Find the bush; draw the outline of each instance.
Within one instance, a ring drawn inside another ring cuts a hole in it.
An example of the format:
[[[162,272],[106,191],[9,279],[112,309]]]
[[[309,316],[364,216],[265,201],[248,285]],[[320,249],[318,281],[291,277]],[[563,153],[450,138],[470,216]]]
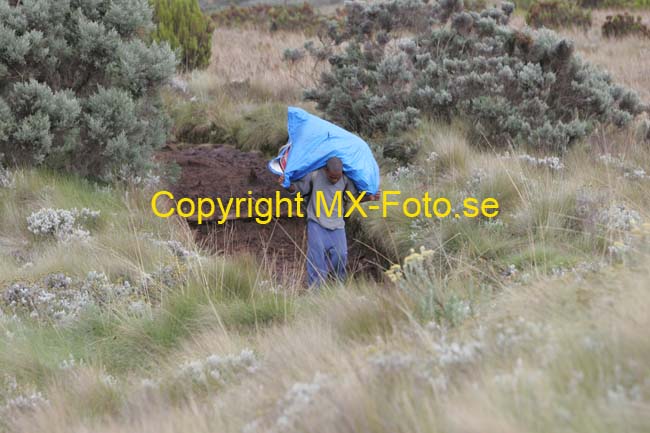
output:
[[[343,25],[331,30],[331,44],[316,48],[310,45],[310,55],[328,59],[332,68],[323,74],[317,87],[306,92],[306,99],[311,100],[335,122],[348,129],[369,137],[394,136],[417,125],[421,116],[448,121],[458,117],[467,122],[474,141],[502,147],[523,144],[554,150],[563,150],[590,132],[600,122],[623,126],[644,109],[636,93],[614,84],[608,74],[584,62],[574,54],[573,44],[549,30],[517,30],[505,25],[513,9],[510,3],[478,13],[462,11],[462,3],[446,0],[441,3],[426,4],[415,1],[381,3],[365,6],[359,3],[349,3],[347,17]],[[394,30],[414,24],[408,20],[417,8],[419,15],[439,24],[436,28],[418,33],[412,38],[396,37]],[[399,11],[403,8],[409,12],[404,19]],[[443,26],[451,20],[450,28]]]
[[[555,29],[562,28],[579,27],[585,29],[591,28],[591,12],[583,9],[574,3],[564,0],[546,0],[533,3],[530,8],[526,17],[526,23],[535,28],[545,27]]]
[[[637,36],[650,38],[650,28],[641,21],[641,16],[634,17],[627,13],[607,16],[605,22],[602,27],[602,33],[605,38],[619,38],[629,36]]]
[[[168,41],[172,48],[180,51],[180,66],[185,70],[190,70],[208,67],[211,57],[212,37],[214,26],[210,18],[202,13],[197,0],[153,0],[157,29],[152,33],[155,41]]]
[[[38,0],[11,5],[0,2],[0,38],[3,42],[0,51],[0,153],[10,165],[45,165],[109,179],[120,173],[124,176],[147,167],[151,150],[165,144],[167,121],[157,97],[156,89],[174,73],[176,61],[168,44],[146,43],[139,37],[152,29],[151,10],[146,0],[106,0],[99,9],[96,1],[84,0],[65,2]]]

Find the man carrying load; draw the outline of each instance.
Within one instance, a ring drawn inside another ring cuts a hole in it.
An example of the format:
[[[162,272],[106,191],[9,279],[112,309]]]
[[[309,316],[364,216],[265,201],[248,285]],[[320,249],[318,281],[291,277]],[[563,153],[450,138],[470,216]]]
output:
[[[341,206],[336,197],[347,197],[348,193],[355,197],[359,194],[355,185],[344,173],[342,161],[337,156],[328,159],[325,167],[313,171],[291,184],[287,189],[292,193],[299,192],[303,196],[309,196],[307,207],[307,270],[309,287],[318,287],[323,283],[331,272],[340,280],[345,279],[348,251],[343,212],[338,212],[335,206]],[[377,200],[378,194],[370,195],[366,194],[360,201]],[[284,183],[284,176],[280,176],[279,183]]]
[[[280,177],[280,183],[284,188],[310,197],[307,204],[308,234],[308,254],[307,261],[309,286],[319,286],[327,277],[331,270],[340,278],[344,278],[347,259],[347,245],[342,207],[344,198],[354,199],[354,206],[357,202],[378,199],[380,178],[378,165],[368,144],[358,136],[336,125],[297,107],[287,107],[287,121],[288,143],[280,149],[278,156],[267,163],[269,170]],[[358,197],[358,192],[363,192],[364,196]]]

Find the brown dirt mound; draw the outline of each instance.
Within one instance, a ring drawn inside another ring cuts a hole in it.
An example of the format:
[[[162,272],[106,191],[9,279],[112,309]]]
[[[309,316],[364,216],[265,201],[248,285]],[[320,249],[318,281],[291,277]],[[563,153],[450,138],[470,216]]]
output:
[[[275,197],[276,191],[281,191],[283,197],[290,197],[277,182],[277,177],[268,171],[266,158],[259,152],[242,152],[229,145],[214,145],[210,147],[197,147],[181,150],[171,146],[158,154],[158,160],[174,162],[181,167],[180,179],[168,188],[176,198],[187,197],[195,200],[200,197],[219,198],[226,200],[231,197]],[[281,217],[263,225],[251,219],[233,219],[221,225],[213,221],[201,225],[188,221],[193,230],[198,243],[208,251],[226,254],[252,254],[275,270],[277,276],[282,279],[304,278],[306,243],[306,221],[301,218]],[[368,272],[377,269],[375,257],[348,235],[350,263],[350,272]],[[242,214],[247,213],[242,206]]]

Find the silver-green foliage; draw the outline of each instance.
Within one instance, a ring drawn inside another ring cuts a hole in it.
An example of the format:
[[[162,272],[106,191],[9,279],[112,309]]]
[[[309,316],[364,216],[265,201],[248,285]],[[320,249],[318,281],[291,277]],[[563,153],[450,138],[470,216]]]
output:
[[[173,75],[177,61],[172,50],[166,43],[147,43],[145,38],[153,28],[151,8],[146,0],[25,0],[20,2],[0,2],[0,150],[8,164],[31,165],[45,165],[53,168],[73,170],[83,174],[109,179],[120,173],[124,175],[138,171],[147,165],[151,151],[165,143],[168,121],[158,100],[156,89]]]
[[[467,121],[477,141],[496,146],[527,144],[555,151],[564,149],[587,134],[598,122],[623,126],[645,108],[634,92],[613,83],[609,75],[575,56],[572,42],[549,30],[519,30],[506,26],[514,7],[510,2],[478,13],[463,11],[462,0],[442,0],[425,4],[419,0],[390,0],[383,3],[346,3],[347,19],[341,24],[333,23],[330,28],[330,42],[317,47],[312,42],[304,47],[313,57],[330,60],[331,69],[323,74],[317,87],[306,92],[307,99],[313,100],[333,120],[345,127],[368,136],[395,135],[415,125],[422,116],[448,119],[459,117]],[[301,58],[293,52],[286,55],[288,61]],[[401,37],[408,32],[414,37]]]

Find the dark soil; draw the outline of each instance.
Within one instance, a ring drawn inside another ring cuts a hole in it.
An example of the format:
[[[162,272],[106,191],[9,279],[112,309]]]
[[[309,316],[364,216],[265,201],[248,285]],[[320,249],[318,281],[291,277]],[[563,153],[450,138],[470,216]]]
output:
[[[231,197],[275,197],[276,191],[281,191],[283,197],[290,197],[277,182],[277,177],[266,168],[267,158],[259,152],[242,152],[229,145],[216,145],[179,149],[171,145],[157,155],[159,160],[178,164],[181,169],[180,177],[176,183],[167,187],[177,199],[184,197],[195,199],[202,197],[226,200]],[[197,242],[208,251],[226,254],[250,254],[269,266],[280,279],[304,278],[306,246],[306,221],[302,218],[281,217],[273,220],[268,224],[262,225],[249,218],[232,219],[223,224],[217,224],[215,219],[201,225],[193,221],[187,220],[194,232]],[[349,272],[377,273],[377,258],[360,243],[351,237],[348,229],[349,257]],[[222,218],[218,211],[214,213],[217,219]],[[242,206],[242,216],[246,213]]]

